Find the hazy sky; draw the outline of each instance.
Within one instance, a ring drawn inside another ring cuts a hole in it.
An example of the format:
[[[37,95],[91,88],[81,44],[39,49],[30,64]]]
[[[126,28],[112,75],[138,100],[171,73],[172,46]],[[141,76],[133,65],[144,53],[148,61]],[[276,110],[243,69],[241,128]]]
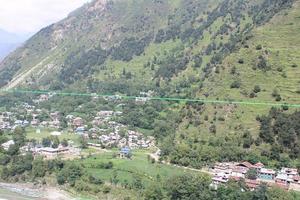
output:
[[[33,33],[50,24],[56,22],[65,17],[72,11],[90,0],[0,0],[0,29],[3,29],[9,32],[21,34],[28,33]]]

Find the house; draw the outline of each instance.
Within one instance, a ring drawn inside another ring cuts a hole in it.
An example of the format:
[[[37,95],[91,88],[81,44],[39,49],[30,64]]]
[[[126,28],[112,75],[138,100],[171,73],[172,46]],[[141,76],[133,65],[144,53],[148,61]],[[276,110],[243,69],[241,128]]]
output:
[[[298,170],[294,168],[282,168],[280,172],[280,173],[285,174],[290,178],[292,178],[297,175],[298,175]]]
[[[93,121],[92,122],[93,125],[96,126],[100,126],[104,124],[103,120],[99,117],[95,117]]]
[[[148,97],[136,97],[135,99],[135,103],[138,105],[142,105],[146,103],[149,99]]]
[[[262,168],[258,174],[258,178],[260,179],[267,180],[274,180],[276,172],[274,170],[270,169]]]
[[[264,164],[263,164],[259,162],[253,165],[254,170],[255,168],[258,172],[259,171],[263,168],[264,168]]]
[[[68,153],[69,152],[69,148],[67,147],[62,147],[56,148],[46,147],[44,148],[39,148],[37,151],[37,153],[47,158],[52,158],[62,154]]]
[[[59,128],[60,124],[60,121],[56,120],[54,121],[49,122],[49,127],[54,128]]]
[[[96,128],[93,128],[89,129],[89,132],[92,133],[97,133],[98,131],[98,129]]]
[[[1,145],[3,148],[3,149],[7,151],[11,145],[14,145],[16,143],[12,140],[10,140],[6,142]]]
[[[21,120],[17,120],[13,123],[17,126],[22,126],[23,125],[23,121]]]
[[[256,189],[261,183],[259,180],[255,180],[245,179],[245,183],[250,190],[252,191]]]
[[[84,122],[82,118],[78,117],[76,117],[73,121],[73,126],[76,127],[82,127],[84,124]]]
[[[254,168],[252,164],[248,162],[243,162],[236,165],[239,167],[248,168],[249,169]]]
[[[124,112],[118,111],[117,110],[114,114],[117,116],[121,116],[123,113]]]
[[[97,116],[104,118],[113,116],[114,112],[115,111],[101,111],[97,113]]]
[[[110,101],[116,101],[122,99],[122,96],[118,95],[110,95],[112,96],[107,96],[103,97],[105,100]]]
[[[54,136],[59,136],[63,133],[57,131],[53,131],[52,133],[51,131],[51,135]]]
[[[74,119],[74,116],[72,115],[68,115],[67,114],[66,119],[69,121]]]
[[[75,130],[76,134],[81,135],[83,135],[85,131],[85,127],[81,126],[83,127],[77,127]]]
[[[45,121],[41,122],[40,125],[44,127],[48,126],[49,122]]]
[[[25,120],[23,122],[23,126],[28,126],[29,125],[29,121]]]
[[[226,183],[229,181],[229,176],[230,178],[229,174],[223,173],[225,172],[219,172],[221,173],[216,173],[212,179],[213,183],[214,184],[216,185]]]
[[[119,154],[120,158],[131,158],[132,154],[131,149],[128,147],[125,147],[121,148],[121,149]]]
[[[41,102],[48,101],[49,100],[49,96],[45,94],[42,94],[39,98],[39,100],[37,101]]]
[[[37,119],[33,119],[31,122],[31,126],[35,126],[34,127],[39,125],[39,120]]]
[[[232,176],[236,177],[245,178],[246,173],[248,172],[249,168],[244,167],[240,167],[238,166],[234,168],[233,167],[231,174]]]
[[[288,184],[292,182],[293,180],[289,178],[287,174],[283,173],[279,173],[275,178],[275,182],[279,184]]]
[[[298,184],[300,185],[300,176],[298,175],[297,175],[292,178],[293,182],[293,183]]]
[[[50,113],[50,118],[54,121],[59,121],[60,114],[58,113],[60,112],[52,112],[54,113]]]
[[[220,173],[222,172],[226,174],[231,174],[232,172],[232,165],[234,164],[228,163],[218,163],[213,167],[212,171],[215,173]]]

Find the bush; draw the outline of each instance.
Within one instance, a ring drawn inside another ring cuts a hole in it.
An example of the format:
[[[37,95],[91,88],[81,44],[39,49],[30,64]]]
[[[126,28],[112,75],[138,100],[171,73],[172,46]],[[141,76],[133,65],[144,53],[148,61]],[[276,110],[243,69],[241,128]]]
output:
[[[90,175],[89,178],[89,182],[93,184],[97,184],[98,185],[103,184],[103,181],[100,179],[92,175]]]
[[[272,96],[275,97],[276,102],[277,101],[281,101],[282,98],[281,97],[278,91],[279,90],[274,89],[272,93]]]
[[[251,98],[255,98],[256,96],[257,95],[253,92],[251,92],[249,96]]]
[[[65,183],[65,179],[63,175],[62,174],[58,174],[57,177],[57,182],[59,185],[63,185]]]
[[[282,99],[280,95],[279,95],[274,99],[277,101],[281,101]]]
[[[255,85],[253,91],[254,93],[258,93],[262,90],[261,89],[259,85]]]
[[[237,80],[233,82],[230,86],[232,88],[240,88],[241,84],[240,81]]]
[[[298,65],[296,64],[292,64],[293,69],[294,68],[298,67]]]
[[[109,186],[104,186],[103,189],[103,193],[106,194],[110,193],[111,189]]]
[[[262,45],[257,45],[256,48],[256,50],[261,50],[262,49]]]
[[[232,67],[230,72],[232,75],[236,74],[236,67],[234,67],[236,66]]]
[[[243,59],[239,59],[238,62],[240,64],[244,64],[244,60]]]
[[[257,178],[257,173],[256,169],[252,169],[248,170],[248,172],[246,174],[246,178],[253,180],[256,180]]]
[[[257,66],[257,68],[261,69],[262,70],[266,71],[270,69],[270,67],[268,67],[267,62],[267,60],[263,57],[261,56],[259,59]]]

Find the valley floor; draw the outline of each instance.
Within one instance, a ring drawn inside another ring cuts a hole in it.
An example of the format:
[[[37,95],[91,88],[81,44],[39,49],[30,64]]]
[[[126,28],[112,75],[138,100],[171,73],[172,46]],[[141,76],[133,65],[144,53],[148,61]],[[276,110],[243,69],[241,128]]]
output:
[[[0,183],[0,194],[1,198],[7,199],[10,200],[29,200],[29,199],[33,200],[37,199],[42,200],[68,200],[72,199],[71,195],[64,191],[54,187],[42,186],[43,187],[36,186],[30,183],[20,184],[22,183]]]

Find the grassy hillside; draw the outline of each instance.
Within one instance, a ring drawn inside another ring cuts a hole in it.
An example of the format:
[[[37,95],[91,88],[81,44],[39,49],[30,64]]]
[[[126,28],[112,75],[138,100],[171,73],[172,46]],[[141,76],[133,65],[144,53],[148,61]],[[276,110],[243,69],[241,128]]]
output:
[[[204,83],[203,92],[209,94],[209,98],[232,99],[236,99],[248,101],[267,102],[277,102],[299,103],[300,96],[299,91],[299,82],[300,68],[298,67],[300,62],[299,51],[300,41],[298,36],[299,34],[300,20],[298,12],[300,2],[296,2],[291,10],[286,10],[279,13],[267,24],[254,30],[250,39],[244,42],[240,50],[233,53],[224,60],[219,73],[216,73]],[[239,106],[238,111],[241,117],[240,122],[244,122],[244,126],[250,123],[247,128],[255,129],[256,125],[251,123],[256,116],[265,113],[269,108],[262,106]],[[260,56],[263,56],[266,61],[266,69],[259,69],[258,65]],[[231,88],[232,83],[236,81],[240,83],[240,88]],[[252,95],[255,86],[259,86],[261,91]],[[276,100],[276,96],[272,95],[276,89],[281,98]],[[244,62],[239,63],[240,59]]]
[[[290,103],[299,104],[300,100],[299,87],[300,64],[299,49],[300,44],[299,37],[300,19],[298,11],[300,4],[296,2],[292,9],[284,10],[276,15],[271,21],[264,25],[254,29],[249,38],[242,42],[240,49],[234,52],[225,58],[221,65],[218,66],[219,71],[215,71],[209,78],[205,80],[203,88],[197,95],[202,98],[205,93],[208,99],[237,100],[256,102]],[[249,157],[241,156],[241,159],[268,160],[267,158],[260,157],[260,152],[270,150],[271,145],[262,144],[256,145],[253,141],[259,138],[258,135],[260,131],[260,122],[256,120],[257,116],[267,115],[270,109],[270,106],[232,105],[215,105],[204,105],[199,113],[196,108],[192,108],[193,114],[185,117],[177,132],[177,141],[181,142],[176,152],[181,152],[185,148],[195,148],[202,156],[201,160],[205,161],[204,155],[208,160],[215,159],[215,155],[221,154],[225,152],[230,156],[229,152],[234,151],[242,153],[243,151],[233,148],[235,146],[243,146],[243,144],[248,138],[247,133],[249,132],[252,136],[251,151],[248,146],[245,151],[249,153]],[[263,69],[257,66],[262,55],[266,61],[266,67]],[[177,162],[184,163],[179,158],[190,157],[189,152],[173,159]],[[291,108],[284,113],[292,113],[298,109]],[[238,82],[239,87],[232,88],[233,82]],[[254,91],[255,86],[259,86],[259,91]],[[198,143],[202,143],[201,149]],[[277,95],[274,95],[275,91],[277,91]],[[183,136],[182,133],[188,133]]]

